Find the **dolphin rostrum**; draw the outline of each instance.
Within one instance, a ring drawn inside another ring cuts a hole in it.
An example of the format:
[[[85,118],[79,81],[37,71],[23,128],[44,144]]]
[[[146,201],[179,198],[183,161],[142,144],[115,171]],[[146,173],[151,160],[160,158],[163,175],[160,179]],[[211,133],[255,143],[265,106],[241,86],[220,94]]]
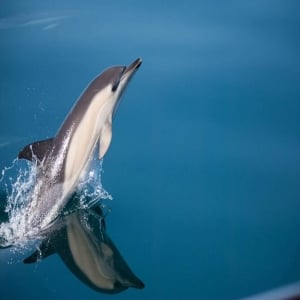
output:
[[[135,276],[106,232],[104,219],[101,207],[97,207],[84,210],[78,210],[74,213],[66,216],[59,221],[64,223],[58,226],[54,225],[58,229],[53,229],[50,235],[44,239],[39,248],[32,254],[23,261],[27,264],[33,263],[57,252],[62,260],[74,275],[83,282],[95,290],[106,293],[118,293],[132,287],[140,289],[144,288],[143,282]]]
[[[79,98],[62,124],[55,137],[27,145],[19,153],[18,158],[33,161],[37,164],[37,176],[31,199],[25,210],[25,214],[27,219],[26,223],[29,227],[38,230],[47,228],[52,221],[55,220],[67,203],[69,199],[74,192],[81,177],[87,170],[95,149],[99,148],[99,159],[102,159],[109,147],[112,136],[112,120],[122,94],[129,81],[142,63],[142,59],[137,59],[127,67],[123,66],[115,66],[107,69],[92,81]]]

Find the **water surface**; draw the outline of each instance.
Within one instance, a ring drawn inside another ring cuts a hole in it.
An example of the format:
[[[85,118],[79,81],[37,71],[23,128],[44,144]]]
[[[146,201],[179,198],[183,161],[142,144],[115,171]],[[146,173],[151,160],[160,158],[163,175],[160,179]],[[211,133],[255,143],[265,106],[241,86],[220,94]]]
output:
[[[60,1],[44,2],[30,0],[14,2],[2,1],[0,16],[1,55],[0,60],[0,169],[10,165],[20,149],[27,143],[53,136],[69,110],[88,82],[109,65],[126,65],[138,57],[143,58],[143,64],[125,93],[114,122],[112,144],[104,160],[103,186],[114,198],[109,203],[112,210],[107,219],[108,232],[132,268],[146,284],[145,290],[128,290],[113,297],[121,299],[236,299],[300,280],[299,198],[300,158],[299,122],[300,108],[300,41],[300,7],[297,1],[211,2],[207,1],[161,2],[142,3],[138,1],[103,3],[96,1]],[[96,293],[81,283],[70,273],[57,256],[51,257],[36,266],[30,266],[19,263],[26,254],[13,254],[4,249],[0,254],[1,269],[0,274],[1,299],[18,299],[25,296],[34,299],[62,299],[66,297],[74,299],[104,299],[112,296]]]

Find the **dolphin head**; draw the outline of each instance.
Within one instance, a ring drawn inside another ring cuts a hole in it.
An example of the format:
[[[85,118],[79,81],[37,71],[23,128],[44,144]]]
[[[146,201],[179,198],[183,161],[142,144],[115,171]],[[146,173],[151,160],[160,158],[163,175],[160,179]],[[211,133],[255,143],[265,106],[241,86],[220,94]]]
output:
[[[132,77],[136,71],[140,67],[142,60],[138,58],[128,66],[113,66],[109,68],[104,71],[96,78],[92,84],[92,91],[95,93],[99,92],[105,88],[109,88],[110,92],[119,98]]]
[[[109,73],[106,75],[111,76],[112,86],[112,92],[117,93],[122,93],[122,92],[133,75],[137,69],[138,69],[142,62],[142,60],[138,58],[131,64],[127,67],[112,67],[105,71],[105,72]]]
[[[140,67],[142,60],[138,58],[128,66],[114,66],[107,69],[97,77],[87,88],[79,100],[77,108],[81,111],[81,105],[86,106],[86,119],[82,118],[87,124],[86,128],[91,132],[96,132],[99,137],[99,143],[100,147],[99,156],[100,160],[104,156],[109,147],[112,136],[112,119],[118,107],[119,101],[123,92],[136,71]],[[91,127],[95,124],[97,125],[94,131]]]
[[[109,98],[114,102],[113,115],[116,111],[118,106],[119,100],[130,80],[133,76],[136,71],[140,66],[143,61],[139,58],[138,58],[128,66],[114,66],[107,69],[95,80],[101,83],[99,90],[107,88],[111,94]]]

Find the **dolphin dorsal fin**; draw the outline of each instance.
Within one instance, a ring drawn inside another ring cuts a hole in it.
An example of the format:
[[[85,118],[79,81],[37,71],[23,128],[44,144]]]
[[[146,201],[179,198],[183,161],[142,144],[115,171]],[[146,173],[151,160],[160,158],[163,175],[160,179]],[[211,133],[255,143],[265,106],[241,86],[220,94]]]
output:
[[[112,126],[111,122],[107,121],[104,125],[101,131],[99,139],[99,159],[102,159],[105,154],[107,151],[110,145],[112,137]]]
[[[35,142],[26,146],[19,152],[18,157],[20,159],[26,159],[30,161],[31,161],[35,158],[36,158],[40,161],[42,161],[50,152],[53,148],[54,144],[53,142],[54,138],[50,138],[45,140]]]

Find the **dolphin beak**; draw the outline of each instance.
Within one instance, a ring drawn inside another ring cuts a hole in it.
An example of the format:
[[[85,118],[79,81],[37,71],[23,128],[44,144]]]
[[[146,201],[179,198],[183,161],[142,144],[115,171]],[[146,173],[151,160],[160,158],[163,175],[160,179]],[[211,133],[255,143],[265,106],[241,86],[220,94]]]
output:
[[[120,74],[120,78],[115,84],[112,88],[113,91],[117,90],[119,86],[120,93],[119,91],[119,97],[121,97],[122,93],[123,93],[126,86],[129,82],[132,77],[136,71],[140,66],[142,64],[142,60],[139,58],[138,58],[127,67],[123,67],[122,73]],[[120,101],[117,101],[114,108],[113,112],[113,116],[114,115],[117,109],[119,102]]]
[[[116,82],[114,88],[113,86],[113,90],[116,90],[122,81],[123,83],[121,90],[123,91],[125,87],[128,83],[136,71],[140,66],[142,64],[142,60],[139,58],[137,59],[127,67],[123,67],[122,74],[121,72],[119,81]]]
[[[131,77],[134,73],[140,66],[142,64],[142,60],[139,58],[137,59],[127,67],[125,69],[122,75],[122,79],[124,77]]]

